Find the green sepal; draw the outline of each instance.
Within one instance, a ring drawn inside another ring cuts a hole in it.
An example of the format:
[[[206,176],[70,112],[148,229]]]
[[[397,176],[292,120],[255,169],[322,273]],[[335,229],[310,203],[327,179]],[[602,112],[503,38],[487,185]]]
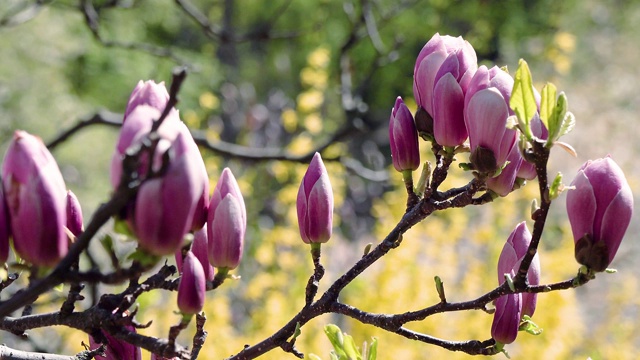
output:
[[[474,170],[474,169],[471,163],[460,163],[458,164],[459,168],[460,168],[465,171],[469,171]]]
[[[526,315],[524,315],[518,329],[520,331],[524,331],[532,335],[540,335],[543,331],[543,329],[541,328],[531,320],[530,316]]]
[[[553,200],[557,198],[564,189],[564,186],[562,182],[563,177],[562,173],[558,172],[552,183],[550,188],[549,191],[550,200]]]
[[[442,303],[446,303],[446,299],[443,282],[439,276],[435,276],[434,279],[437,292]]]
[[[129,224],[126,220],[120,219],[116,217],[114,217],[114,223],[113,228],[114,232],[124,235],[128,237],[136,237]]]
[[[496,341],[496,343],[494,346],[494,347],[499,353],[503,353],[508,359],[511,359],[509,354],[506,350],[504,346],[506,345],[502,343]]]
[[[297,322],[296,325],[293,336],[292,337],[290,341],[294,341],[301,333],[301,327],[300,322]]]
[[[504,276],[506,283],[507,281],[508,287],[509,287],[511,291],[516,291],[515,288],[513,281],[513,280],[510,274],[506,273],[505,272]]]
[[[157,263],[162,257],[154,255],[149,253],[139,248],[132,253],[127,257],[127,259],[139,262],[144,268],[151,267]]]

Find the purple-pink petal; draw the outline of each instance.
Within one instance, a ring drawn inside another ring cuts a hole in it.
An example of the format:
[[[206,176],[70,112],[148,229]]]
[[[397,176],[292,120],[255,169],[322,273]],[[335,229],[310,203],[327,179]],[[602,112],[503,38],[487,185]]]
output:
[[[209,245],[208,249],[210,263],[215,267],[221,268],[222,267],[233,269],[238,266],[242,256],[243,248],[243,241],[245,233],[245,226],[242,215],[242,207],[239,201],[232,194],[227,194],[220,202],[213,216],[209,218],[208,225]]]
[[[437,143],[444,146],[456,146],[462,144],[466,139],[468,135],[465,125],[463,109],[464,105],[464,96],[461,88],[451,73],[447,73],[439,80],[434,89],[433,107],[434,111],[433,117],[434,121],[434,135]]]
[[[201,312],[204,305],[206,290],[206,282],[204,270],[200,262],[192,252],[188,252],[185,257],[183,264],[183,269],[178,288],[177,301],[178,307],[183,314],[195,314]]]
[[[574,241],[577,241],[587,234],[593,235],[593,226],[596,213],[596,200],[593,188],[591,184],[583,171],[579,171],[575,179],[571,184],[575,188],[568,191],[566,202],[568,217],[571,225]]]

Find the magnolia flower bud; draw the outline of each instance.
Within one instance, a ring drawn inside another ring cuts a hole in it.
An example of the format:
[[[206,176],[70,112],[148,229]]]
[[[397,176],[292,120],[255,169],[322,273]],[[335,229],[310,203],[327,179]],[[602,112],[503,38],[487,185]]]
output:
[[[194,232],[194,239],[190,250],[200,262],[203,268],[205,274],[205,278],[208,282],[213,280],[215,271],[213,266],[210,263],[208,257],[208,251],[207,228],[206,223],[201,229]],[[182,272],[182,264],[183,262],[182,249],[178,249],[176,253],[176,262],[179,272]]]
[[[0,265],[4,264],[7,261],[9,252],[11,232],[11,223],[9,213],[5,199],[3,187],[0,181]]]
[[[595,271],[604,271],[612,261],[617,251],[630,222],[633,210],[633,195],[622,170],[608,155],[605,159],[590,160],[581,167],[571,185],[576,188],[568,192],[566,201],[567,211],[575,242],[575,256],[577,261]]]
[[[496,300],[496,310],[493,321],[492,328],[492,337],[497,341],[501,343],[506,344],[513,342],[516,338],[521,318],[524,315],[532,316],[535,311],[537,300],[537,294],[531,293],[523,293],[519,294],[510,294],[502,296]],[[501,252],[498,263],[498,280],[500,284],[504,283],[506,274],[514,277],[519,269],[522,259],[526,256],[532,236],[527,227],[525,222],[520,222],[510,235]],[[527,274],[527,280],[530,285],[538,285],[540,281],[540,264],[538,254],[536,254],[532,261]]]
[[[182,274],[178,288],[178,292],[177,299],[178,307],[183,314],[195,314],[200,312],[203,308],[206,292],[206,281],[204,271],[200,262],[190,250],[185,256],[182,269]]]
[[[502,196],[508,195],[513,189],[518,171],[524,161],[517,146],[513,146],[507,158],[508,163],[498,176],[487,179],[487,188]]]
[[[77,198],[74,193],[70,190],[68,190],[66,199],[67,201],[66,205],[67,223],[66,225],[70,232],[77,237],[84,231],[82,210],[79,202]]]
[[[305,243],[325,243],[330,239],[332,232],[333,206],[333,198],[332,189],[328,175],[319,152],[315,154],[302,180],[297,197],[297,207],[298,221],[300,232],[302,239]]]
[[[517,135],[516,130],[506,129],[506,122],[509,115],[506,100],[497,88],[488,88],[475,92],[465,107],[465,120],[469,134],[470,149],[471,153],[470,158],[472,163],[477,171],[491,173],[503,166],[516,141]]]
[[[95,359],[100,360],[142,360],[141,349],[122,340],[116,338],[107,332],[100,330],[107,341],[105,352],[105,356],[95,356]],[[95,349],[101,345],[91,336],[89,336],[90,348]],[[136,333],[135,327],[131,326],[124,326],[130,331]]]
[[[140,80],[132,92],[129,98],[124,117],[126,122],[127,117],[133,110],[135,108],[140,105],[147,105],[160,111],[161,113],[163,111],[170,97],[163,82],[156,84],[155,81],[151,80],[144,82]]]
[[[68,247],[67,237],[64,229],[66,225],[66,189],[62,176],[55,160],[40,139],[33,136],[23,131],[16,131],[12,141],[7,150],[2,167],[3,181],[5,199],[11,220],[11,227],[15,250],[22,258],[35,265],[46,266],[53,266],[67,253]]]
[[[498,281],[501,285],[505,281],[504,274],[509,272],[513,277],[517,273],[522,259],[526,256],[531,241],[532,235],[528,229],[524,221],[517,225],[510,235],[501,252],[498,263]],[[540,281],[540,264],[538,252],[533,258],[527,274],[527,280],[530,285],[539,285]],[[533,293],[522,293],[523,310],[522,311],[523,315],[532,316],[535,311],[537,300],[537,294]]]
[[[132,146],[139,145],[152,128],[154,120],[159,118],[161,114],[160,110],[151,107],[146,105],[141,105],[134,108],[121,128],[117,144],[112,158],[110,170],[110,177],[113,188],[117,188],[120,182],[122,173],[122,162],[127,150]],[[181,121],[177,111],[169,114],[164,121],[158,130],[158,134],[161,140],[160,149],[156,149],[156,154],[160,154],[162,150],[166,150],[180,132],[189,132]],[[138,171],[138,176],[145,176],[149,167],[149,161],[152,161],[147,157],[142,155]],[[153,160],[154,162],[153,167],[157,172],[162,164],[162,157],[157,155]]]
[[[521,300],[521,294],[507,294],[498,298],[495,303],[495,311],[491,329],[492,338],[498,342],[505,344],[510,344],[516,339],[522,315],[521,311],[522,307]]]
[[[161,256],[173,253],[180,247],[184,236],[192,226],[194,212],[203,190],[203,185],[201,181],[199,164],[202,160],[199,152],[191,144],[193,140],[184,124],[180,124],[184,129],[178,132],[177,137],[168,150],[169,162],[166,170],[162,176],[149,179],[142,184],[138,192],[135,205],[133,226],[141,247],[152,254]],[[162,148],[160,143],[158,149]]]
[[[433,118],[434,130],[434,136],[437,143],[446,146],[456,146],[462,144],[467,137],[467,131],[465,127],[463,113],[464,94],[477,68],[477,58],[473,47],[461,37],[442,36],[435,34],[423,48],[417,58],[414,68],[414,96],[419,105],[427,111]]]
[[[413,117],[411,113],[400,97],[398,97],[392,110],[389,126],[389,137],[393,164],[396,170],[400,172],[407,170],[415,171],[419,166],[420,160],[418,138],[416,127]]]
[[[208,254],[210,263],[215,267],[220,268],[234,269],[238,266],[242,256],[244,243],[244,238],[246,231],[246,210],[243,198],[238,185],[231,171],[226,167],[222,173],[211,198],[207,222],[208,246]]]

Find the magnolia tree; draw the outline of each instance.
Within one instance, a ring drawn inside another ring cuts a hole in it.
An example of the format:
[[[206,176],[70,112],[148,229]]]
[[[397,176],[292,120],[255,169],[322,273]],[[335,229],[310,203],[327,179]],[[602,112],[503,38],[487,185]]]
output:
[[[548,82],[538,93],[524,59],[513,76],[505,68],[478,66],[473,46],[461,38],[435,34],[418,54],[414,67],[413,92],[418,108],[414,114],[399,96],[391,111],[388,134],[394,168],[401,173],[406,191],[406,210],[385,238],[365,249],[363,256],[338,278],[325,279],[321,245],[331,241],[334,211],[332,186],[320,152],[313,153],[297,194],[297,212],[300,240],[309,245],[314,270],[306,284],[290,284],[306,288],[304,304],[281,328],[261,341],[237,350],[229,359],[252,359],[275,349],[303,359],[305,349],[296,347],[296,339],[309,321],[327,313],[339,314],[418,342],[475,355],[493,355],[505,352],[521,331],[539,333],[534,316],[538,294],[583,286],[609,268],[631,219],[634,198],[620,168],[610,156],[586,162],[569,185],[564,185],[562,176],[549,177],[547,166],[551,149],[558,145],[573,154],[573,148],[559,139],[574,128],[574,116],[567,109],[567,97]],[[240,277],[237,268],[242,258],[247,224],[258,220],[248,218],[243,196],[231,169],[225,167],[211,192],[206,167],[194,140],[175,107],[186,71],[176,70],[169,90],[152,80],[138,83],[129,97],[111,163],[112,197],[84,222],[79,200],[66,186],[55,160],[39,137],[16,129],[3,161],[0,200],[0,260],[5,264],[0,289],[10,288],[18,277],[29,276],[28,286],[0,301],[1,329],[21,336],[28,329],[61,325],[87,333],[86,351],[70,356],[31,353],[0,347],[3,359],[140,359],[142,349],[151,352],[153,359],[197,359],[208,333],[215,333],[217,328],[207,328],[203,308],[208,296],[228,280]],[[513,225],[496,265],[496,288],[464,302],[449,302],[441,278],[433,280],[440,301],[420,309],[398,309],[397,313],[382,314],[364,311],[340,300],[341,291],[381,258],[402,245],[404,232],[441,210],[471,206],[491,206],[492,201],[518,190],[527,181],[537,181],[540,196],[532,200],[530,218]],[[566,195],[566,210],[575,242],[576,276],[561,282],[542,285],[539,247],[552,201]],[[494,316],[485,340],[448,341],[411,330],[408,325],[440,313],[477,310]],[[110,218],[114,229],[138,240],[131,266],[121,267],[116,258],[111,272],[102,272],[79,261]],[[136,321],[136,299],[145,292],[177,291],[176,309],[183,315],[163,339],[142,334],[146,325]],[[327,325],[325,331],[334,347],[333,359],[376,359],[377,342],[360,348],[335,325]],[[85,309],[77,306],[87,284],[128,284],[122,292],[102,294],[96,304]],[[41,296],[61,285],[69,285],[68,293],[54,312],[32,313]],[[462,187],[443,188],[444,180],[455,170],[464,174],[468,182]],[[180,344],[176,339],[196,317],[192,344]],[[419,146],[430,147],[432,154],[418,175],[414,173],[421,165]],[[327,289],[320,292],[319,283],[327,282]],[[177,268],[166,260],[174,257]],[[21,315],[11,316],[22,307]]]

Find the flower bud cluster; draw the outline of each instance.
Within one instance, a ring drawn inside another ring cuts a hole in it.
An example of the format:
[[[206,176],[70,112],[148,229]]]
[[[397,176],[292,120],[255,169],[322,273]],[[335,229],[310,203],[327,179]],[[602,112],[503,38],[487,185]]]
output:
[[[211,197],[209,197],[209,180],[203,159],[187,127],[181,122],[177,109],[171,109],[157,131],[158,140],[153,153],[148,155],[143,150],[136,173],[143,181],[134,200],[126,207],[125,218],[138,238],[139,248],[153,255],[160,256],[174,253],[182,275],[178,288],[178,306],[183,314],[192,315],[202,310],[206,292],[206,281],[214,280],[214,267],[221,268],[225,272],[238,266],[242,256],[247,219],[245,204],[234,176],[228,168],[224,169]],[[132,93],[126,109],[124,121],[111,163],[111,182],[115,189],[119,186],[123,172],[123,160],[128,151],[140,147],[145,143],[154,123],[161,115],[169,100],[169,95],[163,83],[140,81]],[[194,242],[183,258],[181,248],[185,234],[194,231]]]
[[[0,187],[0,263],[6,262],[9,254],[9,245],[11,237],[16,254],[35,266],[54,267],[60,259],[66,255],[69,245],[69,239],[66,227],[73,236],[79,236],[83,230],[81,209],[77,198],[71,191],[67,191],[62,175],[54,158],[40,139],[24,131],[16,131],[5,155],[2,167],[2,183]]]
[[[174,253],[181,244],[185,234],[192,229],[198,229],[203,226],[208,205],[208,177],[203,159],[188,129],[180,119],[178,110],[172,109],[158,130],[158,141],[153,154],[142,157],[137,173],[143,179],[147,178],[141,185],[135,200],[128,207],[126,217],[139,241],[140,247],[151,254],[160,256]],[[122,162],[128,149],[135,146],[141,146],[154,123],[160,116],[169,99],[168,93],[163,83],[157,84],[153,81],[139,82],[130,97],[121,131],[111,164],[111,182],[115,189],[119,186],[123,170]]]
[[[393,164],[397,171],[416,170],[420,164],[417,134],[431,138],[438,144],[447,147],[456,147],[469,141],[471,165],[473,169],[488,176],[487,187],[503,197],[513,189],[517,177],[532,179],[536,176],[533,165],[524,160],[517,146],[518,134],[516,130],[507,128],[507,118],[515,113],[508,106],[515,80],[505,71],[495,66],[489,69],[485,66],[478,67],[476,53],[472,46],[461,37],[442,36],[436,33],[426,44],[418,55],[414,68],[413,92],[418,105],[415,120],[399,96],[390,116],[389,133]],[[531,121],[532,132],[541,139],[546,138],[547,132],[538,116]],[[536,92],[538,103],[540,97]]]

